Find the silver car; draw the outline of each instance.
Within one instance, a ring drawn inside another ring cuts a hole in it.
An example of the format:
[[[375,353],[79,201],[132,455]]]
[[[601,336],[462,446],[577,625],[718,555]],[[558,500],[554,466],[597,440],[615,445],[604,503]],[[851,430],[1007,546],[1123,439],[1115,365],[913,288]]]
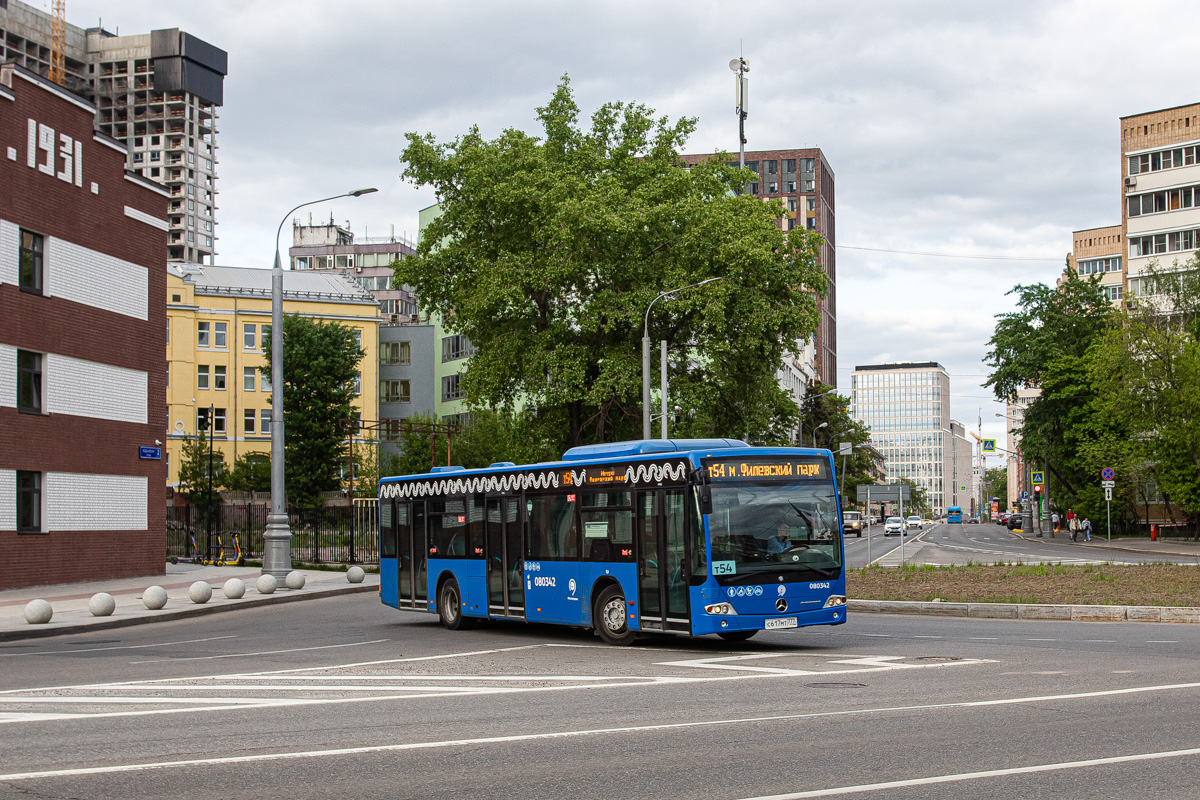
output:
[[[884,531],[884,536],[893,535],[906,535],[904,520],[899,517],[888,517],[885,522]]]

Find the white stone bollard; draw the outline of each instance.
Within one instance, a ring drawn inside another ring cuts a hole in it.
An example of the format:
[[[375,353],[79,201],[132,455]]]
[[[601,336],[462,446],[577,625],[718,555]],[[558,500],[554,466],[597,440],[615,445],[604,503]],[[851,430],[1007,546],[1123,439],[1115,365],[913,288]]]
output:
[[[239,599],[244,596],[246,589],[244,582],[237,578],[230,578],[225,583],[223,587],[223,592],[228,599]]]
[[[203,604],[208,602],[212,596],[212,590],[210,585],[205,581],[195,581],[189,588],[189,597],[195,604]]]
[[[89,610],[93,616],[110,616],[115,610],[115,600],[112,595],[102,592],[94,595],[89,601]]]
[[[29,602],[25,607],[24,612],[24,616],[28,624],[45,624],[49,622],[54,614],[50,603],[42,599],[36,599]]]
[[[272,574],[263,574],[258,579],[256,585],[257,591],[261,594],[271,594],[275,592],[278,586],[278,581]]]
[[[362,583],[365,577],[365,572],[360,566],[352,566],[347,572],[347,581],[355,584]]]
[[[154,585],[146,589],[143,593],[142,599],[147,609],[156,610],[163,608],[167,602],[167,591],[160,586]]]
[[[305,584],[306,579],[303,573],[296,571],[290,571],[285,578],[285,584],[288,589],[295,590],[301,589]]]

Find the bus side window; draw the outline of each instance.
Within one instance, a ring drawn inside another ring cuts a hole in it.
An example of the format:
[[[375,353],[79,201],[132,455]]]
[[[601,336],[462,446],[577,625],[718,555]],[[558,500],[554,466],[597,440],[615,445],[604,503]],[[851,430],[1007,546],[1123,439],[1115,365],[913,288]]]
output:
[[[396,531],[393,523],[394,499],[379,500],[379,509],[381,558],[396,558]]]
[[[575,511],[576,503],[565,494],[527,496],[529,532],[526,557],[531,560],[544,559],[578,559],[579,550]]]
[[[469,538],[469,545],[468,558],[482,558],[484,554],[485,516],[485,496],[481,494],[471,495],[468,510]]]

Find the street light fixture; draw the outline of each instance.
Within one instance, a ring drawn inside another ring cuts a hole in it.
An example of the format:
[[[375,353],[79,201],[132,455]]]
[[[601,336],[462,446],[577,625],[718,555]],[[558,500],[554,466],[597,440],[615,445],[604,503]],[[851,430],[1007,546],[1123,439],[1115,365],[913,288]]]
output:
[[[814,428],[812,435],[813,448],[816,448],[816,432],[821,429],[828,427],[829,423],[827,422],[822,422]]]
[[[283,225],[293,213],[303,207],[346,197],[357,197],[376,192],[377,188],[364,188],[299,204],[284,215],[277,229],[272,277],[272,342],[271,365],[272,386],[271,439],[271,512],[268,516],[264,536],[263,574],[270,574],[282,581],[291,570],[291,536],[286,508],[284,454],[283,389],[283,273],[280,256],[279,239]]]
[[[651,439],[650,363],[650,341],[648,333],[648,317],[653,305],[661,299],[672,297],[685,290],[721,280],[724,276],[719,276],[667,291],[660,291],[648,306],[645,315],[642,341],[643,401],[642,405],[643,415],[643,439]],[[664,416],[666,412],[666,394],[665,355],[664,358],[663,393],[662,397]]]

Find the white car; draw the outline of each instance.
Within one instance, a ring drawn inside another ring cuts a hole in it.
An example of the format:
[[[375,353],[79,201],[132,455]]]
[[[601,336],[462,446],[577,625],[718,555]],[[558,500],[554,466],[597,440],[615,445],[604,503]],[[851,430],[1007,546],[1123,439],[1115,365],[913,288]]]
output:
[[[885,522],[884,531],[884,536],[893,535],[905,535],[906,531],[903,519],[899,517],[888,517]]]
[[[906,524],[906,528],[911,529],[920,529],[923,524],[922,518],[918,516],[908,516]]]

